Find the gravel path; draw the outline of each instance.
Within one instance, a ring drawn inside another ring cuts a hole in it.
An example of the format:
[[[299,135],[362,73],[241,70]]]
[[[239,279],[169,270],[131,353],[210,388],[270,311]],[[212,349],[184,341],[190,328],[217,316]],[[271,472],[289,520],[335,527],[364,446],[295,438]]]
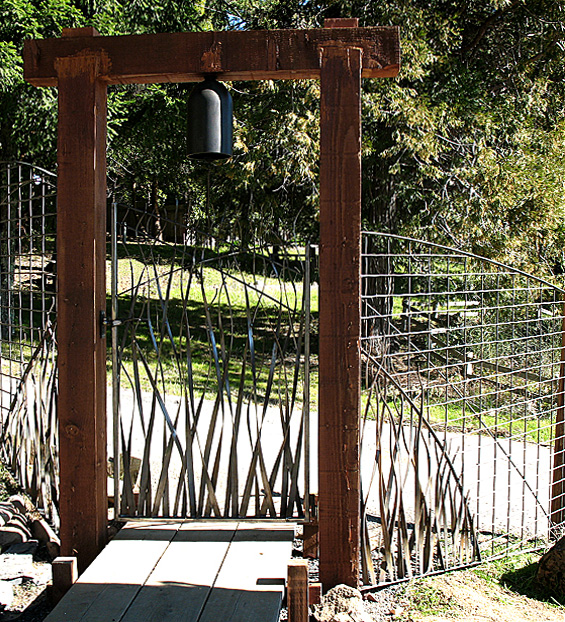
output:
[[[549,502],[550,447],[506,438],[495,438],[477,433],[464,434],[449,432],[440,438],[445,442],[456,473],[463,473],[463,484],[472,512],[477,515],[479,530],[495,533],[508,532],[523,536],[547,532],[547,513]],[[377,443],[375,422],[367,421],[364,428],[362,451],[362,478],[364,491],[367,496],[367,512],[375,517],[379,515],[379,491],[375,480],[371,483]],[[278,408],[267,407],[262,425],[261,441],[265,463],[268,473],[274,463],[282,441],[281,417]],[[144,436],[134,405],[133,392],[124,390],[121,394],[121,405],[125,429],[129,435],[131,421],[133,456],[143,457]],[[408,517],[413,513],[414,495],[414,479],[413,458],[403,446],[396,464],[396,470],[403,474],[402,494]],[[163,462],[163,437],[169,433],[164,418],[160,412],[155,420],[151,448],[151,462],[155,488]],[[242,425],[242,434],[238,443],[239,479],[242,488],[253,452],[246,425]],[[172,420],[178,419],[177,431],[181,445],[185,447],[184,409],[177,396],[165,400],[167,410]],[[317,422],[314,414],[311,423],[311,438],[310,447],[311,465],[310,490],[317,490]],[[391,427],[385,424],[380,445],[386,474],[390,467],[391,449],[394,445]],[[197,432],[201,451],[207,434],[213,408],[213,402],[205,402]],[[231,440],[231,415],[226,411],[223,426],[224,436],[222,440],[227,455]],[[220,464],[218,499],[223,498],[228,465],[226,457]],[[172,479],[179,476],[181,465],[180,453],[175,449],[168,472]],[[426,454],[422,451],[419,464],[420,481],[426,483],[429,471]],[[296,412],[291,432],[293,447],[296,441],[300,413]],[[144,394],[142,406],[146,415],[151,409],[151,395]],[[109,425],[109,455],[113,455],[111,421]],[[437,458],[432,458],[432,474],[437,465]],[[201,470],[196,466],[197,477]]]

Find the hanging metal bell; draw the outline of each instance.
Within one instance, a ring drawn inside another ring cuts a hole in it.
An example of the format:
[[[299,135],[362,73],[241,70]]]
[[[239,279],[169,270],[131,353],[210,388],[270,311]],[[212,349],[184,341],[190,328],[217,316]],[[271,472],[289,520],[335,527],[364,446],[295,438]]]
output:
[[[204,81],[197,84],[194,88],[188,100],[188,154],[190,158],[204,160],[226,159],[232,155],[232,137],[233,109],[232,98],[225,86],[212,77],[206,77]]]

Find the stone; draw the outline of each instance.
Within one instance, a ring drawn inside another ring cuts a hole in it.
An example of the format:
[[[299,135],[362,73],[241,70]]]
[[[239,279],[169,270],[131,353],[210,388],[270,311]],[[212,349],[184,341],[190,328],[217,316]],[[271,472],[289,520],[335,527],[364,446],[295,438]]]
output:
[[[29,555],[33,556],[37,549],[39,544],[37,540],[28,540],[28,541],[10,546],[5,552],[6,555]]]
[[[28,522],[25,517],[19,514],[15,514],[6,525],[6,527],[16,527],[26,534],[27,537],[26,540],[31,538],[32,536],[31,532],[29,528]]]
[[[0,580],[0,606],[7,608],[11,606],[14,600],[13,585],[9,582]]]
[[[40,542],[45,545],[49,556],[52,560],[60,555],[60,539],[45,519],[39,518],[32,521],[30,525],[30,529],[33,536],[35,538]]]
[[[44,543],[49,541],[56,542],[60,545],[60,539],[52,528],[45,519],[41,518],[32,520],[30,524],[30,529],[32,534],[39,542]]]
[[[14,514],[14,508],[10,505],[6,504],[2,504],[0,507],[0,527],[4,525],[10,521]]]
[[[362,596],[359,590],[350,587],[346,585],[339,585],[328,591],[323,597],[320,605],[313,605],[313,617],[319,622],[370,622],[371,618],[365,608]]]
[[[8,580],[25,576],[32,576],[34,571],[33,564],[33,556],[25,554],[21,555],[17,554],[5,554],[0,555],[0,580]]]
[[[25,531],[18,527],[6,525],[0,529],[0,549],[4,550],[13,545],[21,543],[27,541],[28,537]]]
[[[10,497],[9,501],[16,511],[23,515],[25,515],[29,511],[33,509],[30,502],[20,495],[14,495]]]
[[[542,556],[538,564],[536,579],[539,585],[560,598],[565,592],[565,535],[554,544],[552,548]]]

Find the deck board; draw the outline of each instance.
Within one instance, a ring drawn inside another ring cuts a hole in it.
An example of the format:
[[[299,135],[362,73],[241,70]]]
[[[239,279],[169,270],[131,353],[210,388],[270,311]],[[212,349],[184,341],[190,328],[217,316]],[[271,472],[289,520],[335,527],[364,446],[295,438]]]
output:
[[[263,525],[240,523],[225,560],[221,568],[205,608],[198,622],[244,622],[260,620],[267,622],[277,622],[284,593],[284,582],[288,562],[291,556],[294,528],[286,525]]]
[[[121,622],[138,622],[142,620],[149,622],[197,622],[235,533],[237,525],[223,525],[215,529],[208,523],[201,525],[186,524],[176,535],[123,618]]]
[[[123,528],[82,575],[47,618],[44,622],[102,622],[102,620],[120,620],[137,595],[140,589],[177,532],[181,524],[156,524],[132,525],[129,529]],[[100,617],[102,611],[104,617]]]
[[[202,622],[240,622],[252,620],[256,622],[276,622],[280,611],[287,565],[291,556],[294,526],[289,524],[230,522],[187,522],[181,523],[128,523],[85,572],[47,618],[46,622]]]

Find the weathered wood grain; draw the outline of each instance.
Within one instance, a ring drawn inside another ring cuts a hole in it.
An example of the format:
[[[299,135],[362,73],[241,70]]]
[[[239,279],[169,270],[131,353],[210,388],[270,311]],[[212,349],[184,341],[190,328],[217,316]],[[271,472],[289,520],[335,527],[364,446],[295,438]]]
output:
[[[247,622],[251,620],[265,622],[278,622],[288,562],[291,556],[294,527],[290,525],[265,525],[240,523],[225,560],[219,572],[212,591],[198,622]]]
[[[104,55],[108,61],[105,78],[109,84],[198,81],[204,73],[217,73],[224,80],[295,79],[318,78],[320,74],[320,47],[329,43],[342,46],[354,45],[363,49],[363,76],[368,78],[396,76],[399,70],[400,56],[399,31],[397,27],[372,27],[368,28],[331,28],[304,30],[237,31],[152,34],[105,37],[84,35],[81,29],[70,31],[71,36],[58,39],[31,40],[24,43],[24,78],[35,86],[56,86],[58,77],[55,67],[57,58],[86,55],[94,53]]]
[[[277,622],[284,589],[284,579],[288,562],[291,556],[294,533],[294,525],[226,522],[176,523],[157,521],[153,523],[128,523],[110,543],[67,593],[45,622],[210,622],[249,622]]]
[[[288,622],[308,622],[309,618],[308,598],[309,594],[308,589],[308,564],[307,560],[295,559],[290,561],[288,566],[287,597]]]
[[[320,580],[326,590],[340,583],[357,586],[359,578],[360,494],[360,451],[359,428],[360,388],[360,250],[361,228],[361,94],[362,50],[356,47],[325,46],[322,53],[321,84],[320,161],[320,270],[319,353],[319,516]]]
[[[186,523],[180,529],[157,564],[121,621],[128,622],[196,622],[200,616],[215,582],[218,571],[221,567],[237,528],[237,523],[215,525],[208,523],[198,524]]]
[[[132,603],[149,576],[167,549],[171,540],[175,537],[179,528],[178,524],[138,525],[125,526],[82,575],[47,618],[45,622],[101,622],[121,619]]]
[[[105,310],[106,168],[106,84],[98,79],[105,63],[98,53],[62,58],[56,62],[59,86],[57,230],[58,324],[57,328],[59,393],[58,404],[60,451],[60,506],[62,555],[78,557],[79,573],[90,564],[106,543],[107,514],[106,437],[106,339],[100,335],[100,313]]]

